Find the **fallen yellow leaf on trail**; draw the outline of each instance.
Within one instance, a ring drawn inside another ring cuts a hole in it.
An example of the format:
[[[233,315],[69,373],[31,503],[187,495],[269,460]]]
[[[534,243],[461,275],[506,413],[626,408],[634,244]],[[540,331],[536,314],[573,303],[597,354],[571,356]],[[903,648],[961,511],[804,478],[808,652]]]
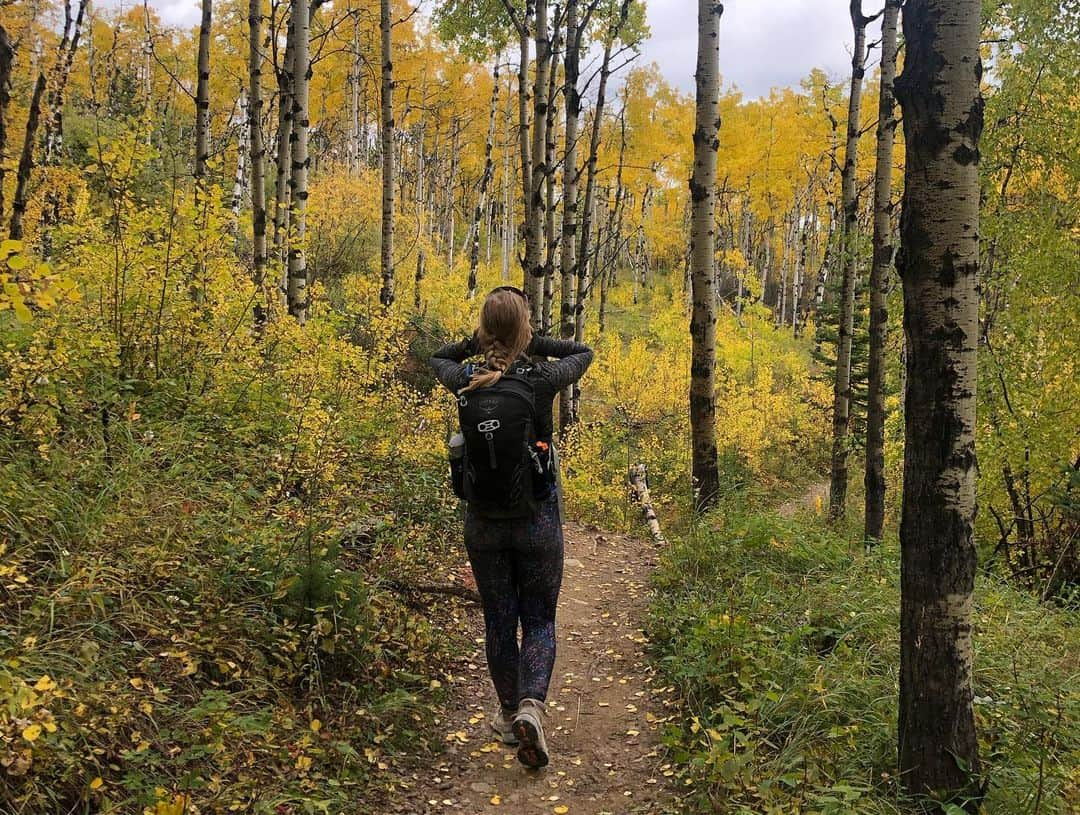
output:
[[[492,796],[490,800],[490,804],[494,806],[499,806],[501,803],[501,797],[497,794]]]
[[[313,732],[318,733],[323,725],[319,719],[313,719],[310,723],[310,728]]]
[[[44,692],[52,689],[56,686],[52,679],[47,675],[42,675],[33,686],[35,691]]]
[[[36,724],[31,724],[22,730],[21,734],[24,739],[30,742],[32,742],[39,737],[42,729],[40,725]]]
[[[90,782],[89,786],[91,790],[96,790],[102,787],[104,783],[102,777],[96,777]]]
[[[553,808],[554,815],[564,815],[569,812],[569,808],[565,805],[558,805]]]

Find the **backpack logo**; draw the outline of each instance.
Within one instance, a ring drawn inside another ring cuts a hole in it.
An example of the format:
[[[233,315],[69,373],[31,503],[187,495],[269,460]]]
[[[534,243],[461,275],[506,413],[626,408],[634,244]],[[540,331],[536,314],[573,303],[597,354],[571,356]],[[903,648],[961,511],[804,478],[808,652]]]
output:
[[[486,413],[492,413],[498,409],[499,401],[491,398],[479,400],[477,405],[480,410]]]
[[[478,423],[477,428],[478,432],[488,433],[497,430],[501,425],[500,420],[496,419],[489,420],[486,420]]]

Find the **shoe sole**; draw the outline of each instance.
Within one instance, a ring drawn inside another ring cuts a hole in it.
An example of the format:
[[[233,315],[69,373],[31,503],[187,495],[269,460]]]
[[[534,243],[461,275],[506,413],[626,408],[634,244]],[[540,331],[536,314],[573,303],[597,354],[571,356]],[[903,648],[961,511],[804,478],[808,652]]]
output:
[[[503,744],[510,746],[515,746],[519,744],[519,740],[513,732],[512,729],[509,733],[502,731],[492,723],[491,725],[491,729]]]
[[[531,769],[540,769],[549,763],[549,755],[541,746],[541,735],[536,725],[524,718],[518,718],[513,725],[513,731],[519,742],[517,757],[522,764]]]

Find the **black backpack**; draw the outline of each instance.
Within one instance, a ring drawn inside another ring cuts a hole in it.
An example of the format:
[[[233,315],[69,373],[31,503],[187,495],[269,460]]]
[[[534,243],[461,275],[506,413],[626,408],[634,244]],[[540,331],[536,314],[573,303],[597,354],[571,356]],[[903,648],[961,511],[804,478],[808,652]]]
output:
[[[460,394],[458,398],[459,423],[465,440],[465,452],[463,466],[463,496],[477,516],[493,518],[518,518],[533,516],[537,506],[534,487],[537,465],[535,461],[535,411],[533,385],[528,381],[529,367],[516,364],[491,386]]]

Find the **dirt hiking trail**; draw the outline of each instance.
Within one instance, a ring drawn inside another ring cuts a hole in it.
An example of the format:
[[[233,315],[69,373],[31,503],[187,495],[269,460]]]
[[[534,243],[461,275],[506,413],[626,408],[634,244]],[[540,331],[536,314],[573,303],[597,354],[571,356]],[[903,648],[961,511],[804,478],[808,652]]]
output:
[[[409,814],[442,813],[541,815],[657,815],[671,811],[674,794],[660,744],[660,732],[674,709],[668,700],[675,690],[660,686],[645,659],[646,639],[642,629],[649,591],[648,581],[658,553],[654,543],[569,522],[565,524],[566,560],[557,618],[557,658],[548,697],[548,716],[544,724],[552,763],[540,771],[529,771],[517,762],[515,748],[498,743],[488,721],[497,710],[483,652],[483,624],[479,609],[472,611],[468,623],[476,634],[475,650],[451,668],[466,681],[455,682],[439,727],[445,732],[446,750],[432,761],[412,766],[406,779],[409,787],[378,808],[379,813]]]

